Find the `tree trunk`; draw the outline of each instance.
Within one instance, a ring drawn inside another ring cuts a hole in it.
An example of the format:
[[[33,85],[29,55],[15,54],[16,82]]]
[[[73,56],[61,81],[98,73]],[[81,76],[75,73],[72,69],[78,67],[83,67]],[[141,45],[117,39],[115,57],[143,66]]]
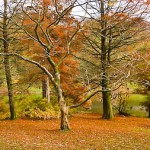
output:
[[[107,80],[108,77],[106,73],[103,73],[102,80],[102,91],[103,89],[102,93],[103,105],[103,113],[102,118],[106,119],[110,119],[113,118],[112,106],[111,101],[111,96],[108,86],[108,78]]]
[[[45,78],[47,79],[43,79],[42,82],[42,98],[46,98],[48,103],[50,102],[50,91],[49,82],[49,78]]]
[[[50,91],[49,78],[46,78],[47,91],[46,94],[48,104],[50,101]]]
[[[60,126],[61,130],[63,130],[65,131],[70,130],[70,127],[68,119],[68,108],[64,99],[65,98],[61,98],[59,101],[60,108],[61,114],[61,128]]]
[[[109,119],[113,117],[111,101],[110,92],[108,87],[108,83],[109,77],[107,73],[108,65],[107,55],[108,53],[106,49],[106,36],[107,38],[106,33],[107,35],[106,30],[107,30],[106,26],[106,22],[104,17],[105,15],[104,6],[104,2],[105,1],[101,0],[101,62],[102,66],[101,71],[102,69],[102,91],[103,89],[102,93],[103,107],[103,113],[102,118],[107,119]]]
[[[110,92],[102,92],[103,100],[103,113],[102,118],[106,119],[110,119],[113,118],[112,107],[111,103]]]
[[[55,73],[56,81],[56,88],[55,86],[57,93],[58,99],[61,115],[61,122],[60,129],[64,131],[70,130],[70,127],[68,119],[68,111],[69,107],[68,107],[64,98],[60,82],[60,74],[57,68],[55,68],[56,75]]]
[[[148,116],[150,119],[150,103],[149,101],[148,112],[149,112],[149,116]]]
[[[13,98],[13,94],[12,79],[10,70],[9,57],[10,56],[4,56],[4,61],[5,71],[7,84],[8,94],[9,99],[10,113],[10,118],[12,121],[15,117],[14,104]],[[4,0],[4,8],[3,23],[3,39],[4,37],[3,43],[4,53],[8,53],[8,41],[7,26],[7,0]]]
[[[46,87],[47,89],[46,84],[46,80],[44,78],[42,81],[42,97],[43,99],[46,98]]]

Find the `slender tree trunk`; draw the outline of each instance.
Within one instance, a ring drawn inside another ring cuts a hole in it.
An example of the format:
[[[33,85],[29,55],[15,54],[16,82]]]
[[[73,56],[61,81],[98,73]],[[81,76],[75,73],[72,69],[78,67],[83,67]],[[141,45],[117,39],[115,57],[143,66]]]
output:
[[[50,91],[49,78],[47,76],[46,80],[47,90],[46,95],[48,104],[50,101]]]
[[[148,116],[150,119],[150,86],[148,86],[148,92],[147,93],[149,102],[148,100]]]
[[[46,84],[46,80],[44,78],[42,81],[42,98],[46,98],[46,87],[47,89]]]
[[[15,117],[14,105],[13,96],[12,78],[11,76],[9,60],[9,56],[4,56],[4,61],[5,71],[7,84],[8,94],[9,99],[10,113],[10,118],[12,121]],[[4,8],[3,23],[3,39],[4,37],[3,43],[4,53],[8,53],[8,41],[7,26],[7,0],[4,0]]]
[[[106,50],[106,23],[104,19],[105,14],[104,9],[104,2],[105,1],[101,0],[101,31],[102,29],[101,34],[101,56],[102,72],[102,88],[103,92],[102,90],[103,107],[103,114],[102,118],[107,119],[109,119],[113,117],[111,101],[110,93],[108,85],[108,82],[109,78],[107,72],[108,63],[107,62],[107,54],[108,52]]]
[[[57,84],[55,85],[57,85],[56,89],[58,97],[59,104],[61,115],[61,124],[60,126],[61,130],[68,131],[66,130],[70,130],[70,127],[68,119],[68,111],[69,107],[68,107],[64,98],[60,82],[60,75],[58,70],[57,68],[56,79]]]
[[[42,80],[42,98],[46,98],[48,103],[50,102],[50,91],[49,82],[49,78],[46,78]]]

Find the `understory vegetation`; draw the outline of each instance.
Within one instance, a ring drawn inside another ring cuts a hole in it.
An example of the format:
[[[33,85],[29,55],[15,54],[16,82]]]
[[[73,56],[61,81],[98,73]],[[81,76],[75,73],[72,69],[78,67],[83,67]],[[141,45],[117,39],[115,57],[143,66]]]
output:
[[[16,111],[15,112],[16,118],[32,119],[45,120],[60,118],[60,114],[59,107],[57,103],[57,99],[55,96],[51,97],[51,101],[47,103],[47,98],[43,99],[40,94],[19,94],[14,97],[15,101],[15,107]],[[114,114],[116,115],[118,114],[128,116],[143,117],[148,117],[148,112],[146,108],[143,104],[143,103],[147,102],[148,96],[145,94],[130,94],[130,96],[123,100],[124,104],[125,105],[121,106],[121,104],[117,103],[116,107],[115,106],[114,109]],[[72,109],[68,112],[71,114],[82,112],[95,113],[103,114],[102,113],[102,101],[98,100],[93,100],[91,104],[87,108],[83,106],[82,106],[78,108]],[[8,119],[10,115],[9,112],[8,96],[2,96],[0,102],[0,119]],[[120,108],[119,107],[123,107],[122,110],[123,108],[122,114],[115,108]],[[32,88],[34,89],[35,92],[36,88]]]

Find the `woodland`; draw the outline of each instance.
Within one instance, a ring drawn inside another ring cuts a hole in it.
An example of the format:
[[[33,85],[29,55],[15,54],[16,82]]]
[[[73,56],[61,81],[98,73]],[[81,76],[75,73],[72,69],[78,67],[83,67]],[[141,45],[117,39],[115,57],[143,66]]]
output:
[[[148,150],[150,146],[150,77],[149,68],[150,70],[150,0],[0,0],[0,104],[0,149],[12,149],[16,150],[29,149],[78,149],[94,150],[105,149],[109,150],[131,149]]]

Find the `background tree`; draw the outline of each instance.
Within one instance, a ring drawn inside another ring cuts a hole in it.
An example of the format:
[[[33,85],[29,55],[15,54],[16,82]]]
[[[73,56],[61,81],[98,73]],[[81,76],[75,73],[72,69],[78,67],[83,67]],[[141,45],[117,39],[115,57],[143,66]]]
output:
[[[1,33],[2,47],[1,45],[2,50],[4,53],[8,53],[10,48],[10,43],[12,42],[13,38],[11,38],[11,37],[13,33],[14,32],[12,28],[13,28],[13,26],[10,22],[8,8],[8,4],[7,0],[4,0],[3,3],[4,8],[0,15],[1,15],[2,21],[1,23],[0,21],[0,27],[2,34]],[[15,117],[14,103],[13,96],[13,89],[12,80],[11,69],[10,60],[9,56],[4,56],[4,63],[6,79],[7,84],[8,94],[10,110],[10,118],[12,121]]]
[[[82,5],[80,2],[81,7],[86,11],[88,18],[86,23],[87,31],[84,35],[86,40],[86,49],[85,53],[89,53],[89,55],[95,59],[96,64],[97,68],[97,72],[100,74],[94,77],[99,77],[99,83],[96,85],[99,85],[99,88],[102,88],[103,110],[103,118],[108,119],[113,117],[111,101],[111,91],[113,91],[123,84],[126,79],[130,76],[130,70],[126,70],[131,66],[130,58],[128,57],[130,52],[128,51],[129,45],[132,45],[138,42],[142,39],[147,38],[143,32],[149,29],[149,23],[145,20],[148,16],[149,12],[149,4],[142,1],[131,1],[125,0],[109,1],[101,0],[99,1],[87,1],[87,3]],[[123,62],[125,64],[122,66]]]

